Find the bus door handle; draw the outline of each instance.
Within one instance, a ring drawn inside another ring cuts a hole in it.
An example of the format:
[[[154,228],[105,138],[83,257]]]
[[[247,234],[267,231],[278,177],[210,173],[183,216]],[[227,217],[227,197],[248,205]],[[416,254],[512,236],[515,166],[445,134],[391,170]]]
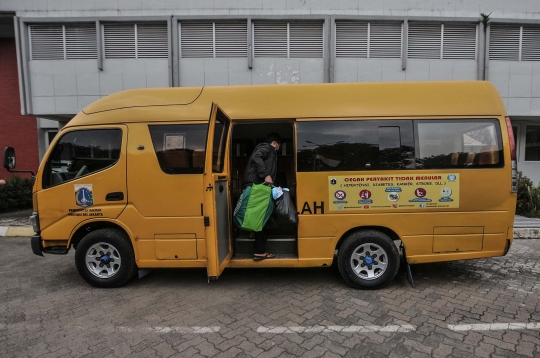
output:
[[[106,201],[120,201],[124,200],[124,196],[123,192],[111,192],[113,193],[108,193],[106,196]]]

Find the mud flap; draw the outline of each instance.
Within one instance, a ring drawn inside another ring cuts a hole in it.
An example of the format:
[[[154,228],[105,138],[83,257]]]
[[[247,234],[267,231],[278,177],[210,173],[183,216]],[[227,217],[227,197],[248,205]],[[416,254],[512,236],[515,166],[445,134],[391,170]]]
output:
[[[402,251],[405,262],[407,274],[407,279],[410,284],[414,289],[415,287],[414,280],[412,274],[411,268],[407,260],[407,258],[404,245],[401,242],[400,246],[400,250]]]

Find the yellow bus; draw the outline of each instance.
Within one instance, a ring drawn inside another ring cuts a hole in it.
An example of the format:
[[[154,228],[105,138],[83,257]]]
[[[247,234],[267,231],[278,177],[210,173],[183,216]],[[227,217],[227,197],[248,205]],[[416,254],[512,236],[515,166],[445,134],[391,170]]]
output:
[[[381,287],[394,279],[401,261],[397,243],[402,243],[407,263],[414,264],[491,257],[505,255],[512,244],[517,185],[514,141],[510,122],[497,90],[488,82],[465,82],[369,83],[145,89],[131,90],[111,95],[88,106],[62,129],[46,153],[37,174],[33,190],[34,213],[31,218],[36,234],[30,241],[34,254],[66,254],[73,246],[77,271],[89,284],[99,287],[121,287],[142,268],[207,268],[208,280],[217,279],[226,268],[289,267],[327,267],[335,261],[344,280],[354,288]],[[251,151],[270,132],[277,132],[284,141],[278,151],[276,185],[288,188],[299,213],[298,227],[270,227],[267,248],[278,256],[272,260],[253,261],[253,239],[232,225],[232,212],[241,192],[241,178]],[[13,170],[15,154],[9,147],[3,163]]]

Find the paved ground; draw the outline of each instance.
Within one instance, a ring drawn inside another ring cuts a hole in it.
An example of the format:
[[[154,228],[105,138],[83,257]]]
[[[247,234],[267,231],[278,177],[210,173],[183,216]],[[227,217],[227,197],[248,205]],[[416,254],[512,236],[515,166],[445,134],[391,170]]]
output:
[[[76,273],[73,255],[37,257],[31,253],[27,237],[0,239],[0,356],[58,357],[63,356],[109,357],[116,356],[151,357],[157,356],[206,357],[258,356],[263,357],[448,357],[540,357],[540,240],[518,240],[506,257],[480,260],[414,266],[417,288],[408,286],[403,270],[389,287],[374,291],[355,290],[346,286],[333,269],[228,269],[217,282],[207,283],[205,270],[156,270],[120,289],[95,289],[86,284]]]

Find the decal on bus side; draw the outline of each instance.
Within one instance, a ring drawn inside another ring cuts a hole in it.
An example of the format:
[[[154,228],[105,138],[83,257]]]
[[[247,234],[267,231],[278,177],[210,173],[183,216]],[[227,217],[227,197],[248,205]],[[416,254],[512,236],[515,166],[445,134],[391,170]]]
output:
[[[300,214],[306,214],[304,213],[313,214],[317,214],[319,213],[318,211],[320,210],[320,214],[324,214],[324,201],[322,201],[319,206],[318,204],[317,206],[317,202],[313,202],[314,206],[314,213],[312,210],[308,202],[304,202],[302,210]]]

